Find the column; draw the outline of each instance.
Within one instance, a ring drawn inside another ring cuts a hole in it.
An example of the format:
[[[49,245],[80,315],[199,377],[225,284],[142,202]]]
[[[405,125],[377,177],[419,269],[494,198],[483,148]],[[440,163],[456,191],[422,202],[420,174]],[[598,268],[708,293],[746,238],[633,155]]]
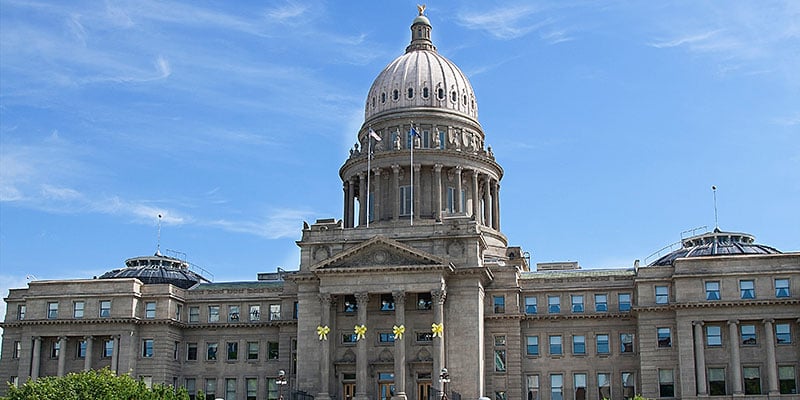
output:
[[[399,165],[392,165],[393,176],[392,187],[394,191],[394,198],[395,198],[392,217],[395,221],[399,220],[399,215],[401,200],[400,196],[399,179],[399,175],[400,169]]]
[[[84,370],[87,371],[91,369],[92,367],[93,343],[93,336],[83,336],[86,343],[85,353],[84,366]]]
[[[472,213],[472,220],[478,221],[480,220],[479,213],[480,207],[478,181],[478,171],[473,169],[472,174],[472,204],[473,208]]]
[[[120,337],[116,335],[111,338],[113,341],[112,357],[111,364],[110,368],[112,372],[116,374],[118,369]]]
[[[441,214],[442,212],[442,174],[441,176],[442,164],[434,164],[435,184],[435,199],[434,203],[435,209],[434,211],[437,223],[442,220]]]
[[[320,392],[317,396],[318,399],[323,400],[329,400],[330,398],[329,392],[330,386],[330,349],[331,345],[328,340],[320,340],[321,351],[320,355]],[[321,293],[319,296],[321,307],[321,314],[320,325],[330,327],[330,321],[332,297],[329,293]],[[329,334],[332,339],[336,337],[335,333],[331,332]]]
[[[347,181],[348,189],[348,213],[349,227],[351,228],[355,226],[355,214],[354,216],[355,208],[355,195],[356,191],[355,184],[355,178],[351,178]]]
[[[392,398],[395,400],[404,400],[408,397],[405,392],[406,384],[406,357],[405,334],[402,340],[396,339],[394,345],[395,349],[394,364],[395,383],[396,395]],[[405,322],[405,291],[394,291],[392,294],[395,306],[395,326],[404,326]],[[409,334],[413,334],[409,329]]]
[[[442,389],[442,383],[438,382],[437,378],[442,368],[445,367],[445,351],[444,337],[433,338],[433,369],[432,373],[433,387],[441,393]],[[443,310],[443,306],[446,296],[446,291],[438,289],[431,292],[432,298],[433,317],[434,323],[442,324],[444,319]],[[483,351],[480,349],[475,349],[475,351]],[[445,326],[445,332],[449,328]]]
[[[413,203],[413,218],[417,219],[420,215],[420,203],[421,205],[420,199],[422,194],[420,189],[421,177],[420,173],[421,171],[421,165],[414,165],[414,177],[415,175],[413,191],[414,195]]]
[[[694,333],[694,350],[696,373],[697,395],[704,396],[708,394],[704,352],[703,327],[705,322],[701,321],[693,321]]]
[[[463,213],[464,211],[462,207],[462,168],[459,164],[455,167],[456,189],[456,193],[455,200],[457,204],[455,208],[457,213]]]
[[[499,231],[500,230],[499,202],[499,183],[495,180],[492,185],[492,228]]]
[[[357,368],[356,381],[356,391],[354,400],[369,400],[367,393],[369,385],[367,345],[367,338],[357,341],[356,368]],[[367,310],[369,299],[369,293],[361,292],[355,294],[357,302],[358,325],[366,325],[367,321]]]
[[[738,328],[738,320],[730,320],[728,322],[731,357],[731,363],[730,368],[733,375],[733,395],[743,395],[742,370],[740,363],[740,354]]]
[[[765,330],[765,344],[767,352],[767,359],[766,366],[767,372],[768,394],[771,396],[780,394],[778,382],[775,347],[775,335],[773,326],[774,320],[772,319],[766,319],[763,321]]]
[[[349,200],[348,181],[343,181],[343,219],[345,228],[350,228],[349,221],[350,221],[349,216]]]
[[[373,203],[374,211],[374,222],[380,221],[381,215],[381,168],[374,168],[373,171],[374,175],[373,179],[374,193]]]
[[[39,376],[40,370],[41,352],[41,348],[42,338],[38,336],[34,337],[33,350],[33,356],[31,368],[31,379],[36,380]]]
[[[491,221],[491,214],[492,206],[491,197],[490,178],[488,174],[484,176],[484,214],[483,225],[490,227],[492,226]]]
[[[359,175],[359,226],[366,225],[367,208],[366,181],[366,173],[362,171]]]
[[[60,336],[58,339],[59,343],[58,360],[58,365],[57,376],[59,377],[64,376],[65,369],[66,357],[67,338],[64,336]]]

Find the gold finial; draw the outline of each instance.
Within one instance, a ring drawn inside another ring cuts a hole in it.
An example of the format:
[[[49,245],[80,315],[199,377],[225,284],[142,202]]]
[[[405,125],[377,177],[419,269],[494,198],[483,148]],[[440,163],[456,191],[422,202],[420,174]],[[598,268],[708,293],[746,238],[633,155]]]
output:
[[[419,12],[420,17],[424,15],[425,8],[426,10],[426,5],[424,4],[420,5],[418,3],[417,7]]]

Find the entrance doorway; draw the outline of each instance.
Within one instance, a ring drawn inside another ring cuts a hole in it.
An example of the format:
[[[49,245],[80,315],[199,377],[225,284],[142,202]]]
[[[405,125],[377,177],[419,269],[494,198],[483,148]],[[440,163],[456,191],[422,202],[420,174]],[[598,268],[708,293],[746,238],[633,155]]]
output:
[[[432,383],[429,381],[419,381],[417,384],[417,400],[428,400],[430,395]]]
[[[342,383],[342,398],[345,400],[351,400],[354,398],[356,385],[355,383]]]

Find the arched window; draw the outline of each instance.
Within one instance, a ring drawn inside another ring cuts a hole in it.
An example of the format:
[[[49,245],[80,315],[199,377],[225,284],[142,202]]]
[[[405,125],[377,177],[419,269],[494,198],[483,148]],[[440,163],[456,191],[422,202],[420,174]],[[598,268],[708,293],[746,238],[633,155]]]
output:
[[[463,95],[463,99],[462,101],[464,106],[468,105],[467,104],[467,96],[465,95]]]
[[[412,87],[411,89],[410,86],[407,91],[407,95],[409,99],[413,98],[414,91]]]
[[[383,92],[381,94],[381,103],[385,103],[386,99],[386,94],[387,93]]]
[[[427,99],[429,96],[429,89],[426,87],[423,88],[423,93],[421,94],[424,96],[422,97]]]
[[[451,100],[452,102],[456,102],[457,100],[457,93],[456,91],[452,91],[451,94]]]
[[[445,97],[445,93],[443,88],[438,88],[438,96],[439,100],[443,100]]]
[[[392,96],[395,101],[399,99],[399,92],[396,88],[393,92]]]
[[[374,108],[376,104],[376,100],[374,96],[373,95],[372,102],[372,107]]]

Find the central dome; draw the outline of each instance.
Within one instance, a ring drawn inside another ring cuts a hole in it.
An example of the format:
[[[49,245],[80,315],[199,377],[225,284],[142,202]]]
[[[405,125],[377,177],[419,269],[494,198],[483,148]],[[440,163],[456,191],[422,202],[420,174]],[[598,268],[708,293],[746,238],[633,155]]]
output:
[[[399,110],[416,108],[437,109],[467,117],[477,123],[477,105],[473,89],[465,74],[452,62],[439,54],[430,39],[431,26],[427,16],[419,15],[411,25],[412,39],[405,53],[388,64],[378,76],[370,88],[366,103],[365,116],[365,123],[369,124],[371,119]]]

